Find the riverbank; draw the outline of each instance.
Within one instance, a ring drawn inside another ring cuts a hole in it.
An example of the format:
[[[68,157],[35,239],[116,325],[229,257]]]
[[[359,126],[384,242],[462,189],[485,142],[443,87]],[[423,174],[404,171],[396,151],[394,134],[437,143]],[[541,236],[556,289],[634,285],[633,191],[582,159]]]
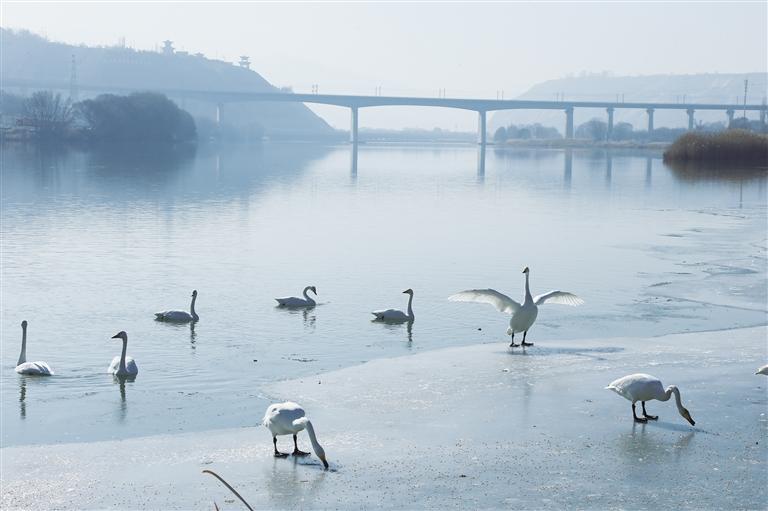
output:
[[[200,470],[213,469],[234,485],[255,509],[358,508],[634,508],[689,509],[714,508],[762,508],[767,498],[768,457],[767,378],[752,374],[766,359],[766,327],[652,337],[561,341],[538,339],[533,349],[510,351],[502,341],[386,359],[268,386],[264,392],[270,400],[293,399],[305,405],[332,466],[326,473],[316,458],[273,459],[269,433],[258,425],[264,410],[254,409],[249,426],[235,429],[104,442],[2,448],[2,509],[103,508],[189,509],[239,506],[222,486]],[[661,417],[657,423],[634,424],[628,402],[603,388],[615,378],[636,371],[648,372],[680,387],[683,401],[697,423],[693,428],[678,416],[673,403],[649,402],[648,411]],[[291,437],[281,437],[280,447],[287,451]],[[301,434],[299,446],[308,449],[307,435]]]

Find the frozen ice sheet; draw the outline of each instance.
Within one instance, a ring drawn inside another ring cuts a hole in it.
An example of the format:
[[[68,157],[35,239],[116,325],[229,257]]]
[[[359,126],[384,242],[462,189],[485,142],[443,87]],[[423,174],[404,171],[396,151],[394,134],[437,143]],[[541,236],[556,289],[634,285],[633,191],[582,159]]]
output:
[[[316,458],[273,459],[269,433],[257,424],[264,410],[253,409],[253,422],[238,429],[79,444],[2,448],[2,508],[153,508],[212,509],[214,499],[222,509],[242,509],[216,480],[200,473],[203,468],[214,469],[238,489],[255,508],[303,509],[308,508],[476,508],[682,509],[727,508],[763,509],[768,501],[768,455],[767,378],[752,373],[767,360],[765,327],[648,338],[537,342],[533,349],[510,351],[501,343],[452,348],[373,362],[312,377],[275,384],[267,390],[274,399],[292,399],[306,406],[332,467],[325,473]],[[697,422],[692,428],[677,414],[673,403],[650,402],[648,412],[660,415],[658,423],[634,424],[629,403],[603,387],[615,378],[643,370],[680,387],[683,400]],[[280,447],[288,451],[290,437],[281,437]],[[300,447],[309,448],[305,434],[300,435]]]

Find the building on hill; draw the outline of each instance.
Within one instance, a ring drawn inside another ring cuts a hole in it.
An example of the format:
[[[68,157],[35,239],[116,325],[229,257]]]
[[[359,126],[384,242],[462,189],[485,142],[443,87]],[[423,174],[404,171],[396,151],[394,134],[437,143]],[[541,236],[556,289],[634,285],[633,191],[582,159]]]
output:
[[[102,93],[124,94],[135,90],[169,90],[178,89],[236,91],[277,92],[278,89],[249,67],[175,51],[171,40],[165,41],[160,53],[151,51],[140,51],[124,47],[85,47],[52,42],[31,33],[1,29],[3,43],[0,53],[3,63],[4,81],[10,83],[14,81],[51,84],[46,88],[67,87],[61,92],[68,92],[72,58],[76,59],[80,99],[87,99]],[[197,118],[215,120],[218,111],[230,129],[251,129],[257,124],[267,137],[312,139],[336,137],[338,132],[301,103],[269,103],[247,102],[234,105],[225,105],[222,110],[210,102],[176,99],[177,103]],[[17,89],[8,92],[27,94],[35,91]]]

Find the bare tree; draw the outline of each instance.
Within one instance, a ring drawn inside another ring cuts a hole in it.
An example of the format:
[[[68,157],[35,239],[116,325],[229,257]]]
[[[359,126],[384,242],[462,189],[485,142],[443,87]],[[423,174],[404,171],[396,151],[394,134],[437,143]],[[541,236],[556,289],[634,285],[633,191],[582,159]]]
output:
[[[24,113],[27,118],[36,129],[39,136],[48,137],[63,134],[71,125],[74,119],[74,113],[73,108],[69,100],[63,100],[60,94],[55,94],[50,91],[39,91],[32,94],[30,98],[25,101],[24,108]]]

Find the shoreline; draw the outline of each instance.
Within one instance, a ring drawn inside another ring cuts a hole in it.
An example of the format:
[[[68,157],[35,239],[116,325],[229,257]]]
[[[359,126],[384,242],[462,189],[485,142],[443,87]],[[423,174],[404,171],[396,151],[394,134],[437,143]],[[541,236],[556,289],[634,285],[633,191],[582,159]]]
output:
[[[526,352],[510,350],[499,342],[447,348],[368,362],[315,376],[278,382],[260,390],[275,400],[291,399],[304,405],[328,454],[331,471],[323,472],[316,458],[277,460],[272,457],[268,431],[258,425],[263,411],[254,409],[253,424],[238,428],[85,443],[3,447],[3,508],[100,508],[105,507],[192,508],[209,506],[214,498],[226,506],[231,496],[216,482],[199,473],[206,468],[217,471],[256,508],[449,507],[635,507],[664,493],[664,485],[675,484],[666,478],[682,470],[687,475],[674,501],[655,501],[658,507],[695,508],[701,493],[716,491],[711,497],[713,507],[764,502],[768,494],[748,485],[768,476],[765,407],[767,382],[751,373],[765,361],[766,326],[711,332],[570,341],[540,341]],[[683,400],[697,422],[695,429],[686,425],[669,403],[652,402],[648,409],[662,417],[656,424],[632,424],[628,403],[602,388],[614,378],[632,372],[631,367],[645,370],[681,387]],[[662,484],[663,488],[638,486],[635,496],[610,494],[604,471],[616,465],[617,448],[633,457],[654,456],[662,459],[652,465],[659,474],[643,476]],[[730,406],[731,397],[741,395],[748,399],[736,408]],[[721,469],[711,474],[713,449]],[[126,463],[143,467],[141,471],[124,472]],[[747,447],[736,460],[727,453]],[[285,450],[291,438],[282,436],[279,446]],[[740,474],[727,492],[723,485]],[[300,447],[308,447],[306,436],[301,434]]]

